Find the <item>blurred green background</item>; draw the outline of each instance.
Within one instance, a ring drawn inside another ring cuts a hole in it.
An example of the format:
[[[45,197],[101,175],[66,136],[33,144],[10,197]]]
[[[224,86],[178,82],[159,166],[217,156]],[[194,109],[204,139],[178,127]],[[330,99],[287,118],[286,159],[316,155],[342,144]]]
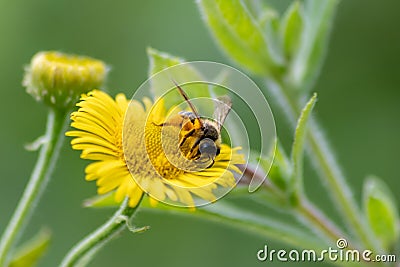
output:
[[[229,63],[219,51],[203,24],[193,0],[110,1],[48,0],[24,1],[0,0],[0,113],[2,125],[0,135],[0,233],[5,226],[23,190],[34,164],[37,153],[24,151],[23,145],[37,138],[44,130],[46,109],[27,95],[21,85],[23,67],[37,51],[53,49],[92,56],[104,60],[112,67],[107,88],[112,95],[122,91],[130,95],[147,77],[148,62],[145,51],[147,45],[192,60],[208,60]],[[352,0],[341,2],[336,18],[326,62],[315,88],[319,95],[316,111],[358,200],[361,196],[362,182],[365,176],[372,173],[382,177],[394,191],[400,187],[398,168],[400,145],[400,89],[400,32],[399,1]],[[233,228],[195,219],[141,212],[137,215],[137,225],[151,225],[151,230],[141,235],[132,235],[127,233],[112,242],[99,253],[90,266],[240,266],[283,265],[276,263],[257,263],[256,253],[265,243],[278,249],[284,245]],[[57,266],[62,256],[72,245],[110,216],[113,210],[91,210],[81,208],[82,200],[95,194],[96,184],[84,182],[84,166],[88,163],[79,159],[79,152],[72,151],[67,141],[53,177],[22,238],[31,237],[43,224],[52,229],[54,235],[51,247],[40,266]],[[332,209],[313,171],[309,168],[307,178],[307,191],[320,207],[332,213]],[[290,144],[292,136],[284,120],[276,116],[278,134],[286,145]],[[282,11],[289,1],[269,1]]]

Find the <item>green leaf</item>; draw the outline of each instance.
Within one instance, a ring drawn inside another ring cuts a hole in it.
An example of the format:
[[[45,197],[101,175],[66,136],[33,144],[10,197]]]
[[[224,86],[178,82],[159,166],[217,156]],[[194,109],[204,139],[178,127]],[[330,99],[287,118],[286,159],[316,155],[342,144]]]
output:
[[[184,62],[184,60],[180,58],[176,57],[164,52],[161,52],[152,48],[147,48],[147,52],[149,59],[149,77],[163,70],[173,66]],[[151,91],[154,99],[156,99],[164,94],[166,90],[165,89],[173,86],[173,81],[166,79],[161,79],[152,79],[151,86]],[[164,98],[166,106],[169,107],[182,100],[178,93],[173,92]],[[178,78],[172,77],[176,80]]]
[[[170,68],[177,65],[186,62],[182,59],[171,55],[167,53],[158,51],[152,48],[148,48],[147,51],[150,63],[149,74],[151,85],[151,91],[155,99],[165,94],[170,89],[175,88],[174,81],[179,84],[183,83],[194,82],[186,86],[182,86],[183,88],[190,98],[205,97],[210,97],[209,86],[204,81],[204,79],[199,71],[194,68],[193,65],[189,64],[182,65],[178,68]],[[167,108],[181,103],[184,100],[177,90],[173,90],[163,97]],[[205,107],[200,103],[198,107],[201,112],[202,108],[208,109],[209,105]],[[167,69],[170,67],[168,72],[159,73],[159,72]]]
[[[109,192],[109,193],[102,195],[96,195],[90,198],[85,200],[83,204],[84,207],[95,208],[103,208],[118,207],[121,205],[115,201],[115,192]]]
[[[217,42],[231,59],[244,68],[256,74],[275,76],[279,72],[283,62],[279,55],[272,52],[269,41],[264,35],[262,30],[243,3],[239,0],[199,0],[198,5],[204,20]]]
[[[266,206],[280,212],[286,212],[290,213],[293,207],[288,196],[285,191],[283,191],[278,188],[273,184],[268,185],[263,187],[255,192],[250,196],[251,200],[263,206]]]
[[[261,17],[263,12],[264,12],[265,6],[266,6],[264,1],[262,0],[241,0],[242,2],[249,12],[254,18],[258,18]]]
[[[372,177],[368,177],[364,185],[363,196],[363,205],[365,214],[372,229],[381,242],[383,247],[389,250],[399,238],[399,227],[400,223],[398,211],[395,200],[390,190],[382,180],[376,177],[370,176]]]
[[[219,200],[218,202],[195,209],[197,210],[175,207],[159,203],[156,207],[151,207],[147,198],[141,202],[141,207],[148,211],[157,212],[168,212],[172,214],[185,215],[197,218],[209,220],[235,227],[236,227],[243,231],[255,233],[258,236],[266,238],[272,238],[300,248],[312,248],[318,250],[327,246],[324,242],[316,237],[313,233],[307,232],[306,229],[293,225],[275,219],[250,212],[247,210],[231,204],[224,200]]]
[[[306,136],[307,128],[307,121],[308,123],[313,108],[317,99],[317,95],[316,92],[304,107],[298,120],[295,132],[294,141],[292,148],[291,158],[292,162],[293,169],[292,182],[293,190],[296,194],[302,190],[303,162],[304,152],[304,145]]]
[[[36,265],[39,260],[44,254],[46,252],[50,242],[51,236],[51,232],[47,229],[42,229],[39,233],[30,240],[22,245],[15,253],[9,266],[10,267],[31,267]]]
[[[271,54],[276,56],[279,60],[277,61],[284,65],[285,60],[281,40],[279,34],[280,22],[279,13],[271,7],[264,5],[263,13],[261,15],[258,21],[258,23],[263,30],[267,41],[268,39],[268,47]]]
[[[286,192],[290,178],[292,175],[292,168],[291,163],[288,158],[280,142],[277,142],[275,153],[273,160],[272,165],[268,173],[268,178],[281,192]],[[265,170],[269,168],[272,159],[262,158],[260,160],[261,165]]]
[[[149,77],[158,72],[175,65],[183,63],[184,61],[183,59],[169,54],[168,53],[159,51],[150,47],[147,48],[147,52],[150,62],[149,73]]]
[[[290,7],[287,10],[282,18],[282,22],[280,26],[280,33],[283,45],[283,47],[286,57],[290,59],[296,52],[300,42],[300,39],[303,27],[303,22],[301,6],[299,1],[294,1]]]
[[[289,67],[288,80],[292,87],[298,90],[306,90],[311,87],[319,73],[327,48],[329,36],[331,31],[334,14],[339,1],[340,0],[304,0],[304,26],[301,35],[299,47]]]

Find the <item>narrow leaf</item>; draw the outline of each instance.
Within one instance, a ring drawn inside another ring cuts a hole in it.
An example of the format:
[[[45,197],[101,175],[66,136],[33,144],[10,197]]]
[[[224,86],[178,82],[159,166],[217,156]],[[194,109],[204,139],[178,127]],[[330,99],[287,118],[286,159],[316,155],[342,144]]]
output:
[[[327,245],[311,233],[307,232],[307,230],[275,219],[250,212],[249,211],[235,206],[222,200],[206,206],[200,207],[193,211],[193,210],[185,208],[179,208],[159,203],[154,209],[145,198],[141,203],[141,207],[148,211],[161,212],[169,212],[173,214],[177,214],[197,217],[225,224],[229,226],[237,227],[243,231],[253,232],[259,236],[262,236],[266,238],[272,238],[300,248],[312,248],[318,250],[325,247]]]
[[[315,92],[312,97],[304,107],[298,120],[295,132],[294,141],[292,148],[292,152],[291,156],[293,168],[292,183],[293,189],[295,192],[299,192],[299,190],[302,190],[303,162],[304,152],[304,145],[306,136],[307,128],[307,121],[308,123],[313,108],[317,99],[317,95]]]
[[[338,4],[339,0],[304,0],[304,27],[301,33],[300,44],[297,52],[291,63],[288,76],[291,86],[299,90],[305,90],[310,88],[318,75],[327,49],[328,41],[336,8]]]
[[[192,64],[185,64],[178,68],[169,68],[186,62],[182,59],[171,55],[167,53],[158,51],[152,48],[148,48],[147,51],[150,63],[149,74],[151,86],[151,91],[155,99],[159,97],[163,96],[164,102],[167,108],[180,103],[184,100],[177,90],[167,92],[171,89],[175,87],[174,81],[180,84],[182,83],[193,83],[183,87],[190,98],[206,97],[210,97],[209,86],[205,82],[200,72],[194,68]],[[201,107],[201,103],[199,107],[200,112],[202,108],[210,108],[208,107]],[[160,73],[158,72],[165,70],[164,72]],[[168,94],[164,94],[168,92]]]
[[[111,192],[103,195],[96,195],[90,198],[85,200],[83,204],[84,207],[95,208],[101,208],[118,207],[121,205],[115,201],[114,198],[115,192]]]
[[[261,0],[242,0],[242,2],[245,6],[249,12],[254,18],[258,18],[261,17],[264,10],[266,6],[265,1]]]
[[[239,0],[199,0],[198,5],[204,20],[217,42],[223,50],[231,59],[244,68],[256,74],[269,75],[275,75],[279,70],[283,60],[278,56],[270,51],[270,45],[260,26],[252,16],[244,4]]]
[[[282,146],[280,142],[277,142],[275,153],[273,158],[262,158],[260,161],[261,165],[265,170],[271,167],[268,174],[268,178],[270,181],[272,183],[283,192],[287,191],[288,183],[291,179],[292,173],[292,168],[291,163]],[[273,161],[271,166],[271,160]]]
[[[15,253],[9,267],[31,267],[36,265],[39,260],[44,254],[46,252],[50,242],[51,236],[51,232],[47,229],[42,229],[39,233],[30,240],[22,245]]]
[[[286,57],[290,59],[296,52],[299,45],[301,34],[303,27],[303,20],[301,12],[301,6],[299,1],[294,1],[290,7],[288,8],[283,17],[280,29],[280,33],[283,45],[283,47]]]
[[[285,62],[282,46],[279,34],[280,22],[279,13],[274,9],[270,6],[264,4],[261,15],[258,20],[258,23],[263,30],[266,40],[268,40],[268,47],[271,54],[275,56],[278,60],[276,61],[281,63]]]
[[[399,230],[400,221],[396,202],[390,190],[382,180],[376,177],[368,177],[364,185],[363,196],[363,205],[365,214],[372,229],[375,234],[379,239],[384,247],[389,250],[399,238]]]

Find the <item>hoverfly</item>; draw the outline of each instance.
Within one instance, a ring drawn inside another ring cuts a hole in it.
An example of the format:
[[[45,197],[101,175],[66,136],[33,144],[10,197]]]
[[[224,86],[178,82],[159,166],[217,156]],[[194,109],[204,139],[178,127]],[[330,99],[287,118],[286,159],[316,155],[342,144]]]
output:
[[[204,159],[211,162],[208,166],[209,169],[214,163],[215,157],[220,154],[221,138],[221,128],[232,106],[232,102],[229,96],[222,96],[217,98],[216,104],[213,116],[213,120],[202,118],[184,90],[174,81],[175,86],[190,108],[190,111],[181,111],[174,117],[168,121],[161,124],[160,126],[173,126],[180,127],[179,138],[179,147],[181,151],[187,159],[192,160]]]

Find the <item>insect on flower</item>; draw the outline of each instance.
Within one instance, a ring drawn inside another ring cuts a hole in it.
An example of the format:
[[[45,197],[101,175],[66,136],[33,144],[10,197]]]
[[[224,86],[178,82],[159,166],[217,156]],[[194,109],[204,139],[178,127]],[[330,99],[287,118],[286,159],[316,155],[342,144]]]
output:
[[[98,90],[94,90],[81,96],[81,101],[77,104],[79,109],[71,114],[72,125],[75,129],[65,134],[74,137],[71,141],[73,149],[82,150],[81,158],[93,160],[85,169],[86,180],[91,181],[95,180],[98,187],[98,194],[113,193],[116,202],[120,203],[125,197],[129,197],[129,206],[136,207],[144,192],[150,196],[151,203],[163,202],[186,207],[193,207],[215,201],[236,185],[234,174],[242,174],[237,165],[245,163],[244,155],[238,153],[240,147],[231,148],[228,144],[221,143],[219,123],[210,120],[218,134],[211,137],[209,133],[205,134],[206,120],[195,115],[193,122],[183,114],[175,112],[179,107],[173,106],[167,109],[162,98],[154,102],[147,98],[140,101],[126,99],[125,95],[119,94],[114,99],[104,92]],[[209,154],[202,144],[207,137],[212,143],[216,156],[211,156],[209,161],[188,160],[185,156],[193,147],[191,158],[200,151],[200,160]],[[188,134],[184,125],[189,122],[196,127],[192,134]],[[217,120],[221,123],[226,115]],[[178,119],[175,124],[173,118]],[[187,135],[186,140],[182,139]]]
[[[210,168],[214,163],[214,158],[220,154],[221,144],[221,129],[226,118],[232,107],[232,100],[226,95],[217,98],[216,105],[213,116],[214,120],[202,118],[184,90],[174,81],[174,83],[180,93],[188,105],[191,111],[181,111],[176,115],[172,117],[167,121],[158,125],[164,127],[180,127],[179,138],[179,148],[184,157],[189,160],[197,160],[208,163],[207,168]]]

